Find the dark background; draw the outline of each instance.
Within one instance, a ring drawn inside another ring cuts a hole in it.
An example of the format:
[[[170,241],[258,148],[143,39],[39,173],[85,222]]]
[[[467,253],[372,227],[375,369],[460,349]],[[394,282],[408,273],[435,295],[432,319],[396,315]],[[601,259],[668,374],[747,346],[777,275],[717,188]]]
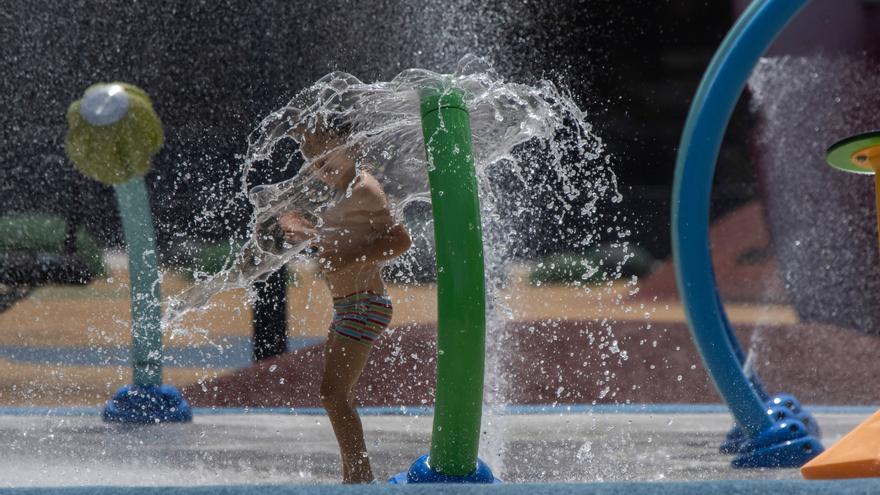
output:
[[[0,214],[24,211],[58,212],[86,225],[106,246],[122,242],[111,189],[81,177],[64,156],[65,110],[93,82],[120,80],[139,85],[150,94],[166,128],[166,146],[154,161],[155,171],[147,177],[161,250],[165,256],[191,243],[243,235],[249,214],[248,204],[237,196],[241,161],[236,157],[245,151],[247,133],[268,113],[325,73],[338,68],[367,81],[388,80],[404,68],[419,67],[448,73],[466,52],[488,57],[506,79],[527,82],[547,77],[568,89],[584,108],[611,155],[624,198],[617,214],[603,217],[632,227],[631,239],[660,259],[669,255],[669,197],[677,143],[692,95],[709,59],[733,21],[734,7],[728,2],[684,1],[530,1],[513,3],[499,0],[427,2],[382,0],[378,2],[249,0],[75,1],[6,0],[0,10]],[[754,195],[754,182],[746,151],[747,113],[736,113],[717,168],[715,216]],[[567,250],[549,238],[535,247],[538,253]]]

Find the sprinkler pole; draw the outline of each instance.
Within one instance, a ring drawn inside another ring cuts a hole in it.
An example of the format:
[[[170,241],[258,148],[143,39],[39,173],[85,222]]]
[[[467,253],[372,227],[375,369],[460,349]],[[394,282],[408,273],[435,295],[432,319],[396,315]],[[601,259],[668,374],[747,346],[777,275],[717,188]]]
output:
[[[138,87],[121,83],[95,85],[87,89],[82,99],[74,102],[67,112],[69,129],[65,145],[65,152],[81,173],[104,184],[113,186],[121,218],[128,257],[131,297],[133,384],[121,388],[108,403],[102,417],[108,421],[130,423],[186,422],[192,419],[191,407],[175,388],[162,384],[162,338],[158,258],[147,190],[143,176],[152,169],[151,157],[161,149],[163,138],[162,126],[146,93]]]
[[[421,96],[421,111],[423,131],[429,165],[428,173],[431,192],[436,250],[438,314],[437,331],[437,378],[432,439],[430,454],[419,458],[408,471],[391,479],[391,483],[493,483],[497,481],[489,468],[478,457],[483,392],[485,349],[485,280],[478,189],[471,146],[470,117],[460,90],[450,88],[438,89],[423,89]]]
[[[130,290],[131,294],[133,384],[137,386],[162,385],[162,342],[160,296],[160,286],[154,228],[151,220],[148,195],[143,177],[135,177],[123,183],[113,186],[122,222],[123,232],[129,257]]]
[[[757,377],[745,375],[732,330],[719,297],[710,255],[708,237],[710,194],[719,148],[731,114],[749,75],[763,52],[791,18],[806,4],[809,0],[755,0],[726,36],[707,69],[694,97],[680,142],[673,185],[672,236],[677,285],[681,294],[693,340],[720,394],[727,403],[740,430],[731,451],[737,454],[732,467],[798,467],[822,451],[822,445],[810,434],[818,428],[808,428],[799,418],[812,418],[785,395],[772,397],[768,403],[755,385]],[[781,404],[791,403],[792,407],[776,408],[777,398]]]
[[[430,457],[432,467],[440,472],[456,476],[468,475],[475,469],[479,440],[483,390],[485,343],[485,281],[479,203],[472,151],[469,116],[459,91],[423,95],[421,107],[423,130],[429,162],[429,173],[436,247],[438,313],[437,334],[437,381],[434,419]]]

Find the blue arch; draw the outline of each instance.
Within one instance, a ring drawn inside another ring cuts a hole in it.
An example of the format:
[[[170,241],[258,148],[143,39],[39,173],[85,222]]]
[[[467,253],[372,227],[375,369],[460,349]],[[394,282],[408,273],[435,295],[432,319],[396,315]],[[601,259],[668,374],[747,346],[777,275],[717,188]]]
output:
[[[691,106],[679,146],[674,181],[672,216],[672,239],[677,281],[694,341],[721,395],[727,403],[738,424],[752,438],[772,428],[774,423],[767,410],[762,392],[756,389],[744,373],[740,361],[742,352],[736,341],[717,292],[717,286],[711,263],[708,234],[711,188],[719,149],[733,109],[757,61],[785,25],[807,4],[809,0],[755,0],[743,14],[725,38],[706,71]]]

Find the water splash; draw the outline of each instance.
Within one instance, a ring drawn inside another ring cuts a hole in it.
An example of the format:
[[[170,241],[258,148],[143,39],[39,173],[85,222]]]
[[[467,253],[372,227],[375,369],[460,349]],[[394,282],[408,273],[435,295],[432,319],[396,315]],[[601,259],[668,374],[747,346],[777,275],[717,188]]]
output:
[[[250,225],[252,236],[222,272],[203,280],[171,301],[165,324],[174,327],[185,313],[199,309],[218,291],[248,287],[298,256],[309,241],[294,246],[285,243],[273,220],[284,211],[297,211],[320,227],[323,215],[347,192],[330,190],[316,174],[308,158],[291,179],[269,185],[253,184],[249,178],[266,169],[294,169],[296,144],[293,131],[302,125],[311,130],[321,121],[344,127],[348,138],[337,145],[354,155],[357,169],[369,171],[382,185],[397,220],[407,224],[414,248],[393,263],[398,282],[414,283],[425,266],[433,266],[433,231],[428,208],[418,206],[430,204],[425,147],[420,118],[420,88],[462,88],[470,115],[483,230],[487,296],[487,353],[485,393],[486,414],[480,455],[503,475],[509,424],[500,413],[511,398],[511,385],[502,372],[503,358],[517,338],[510,330],[520,301],[510,297],[509,286],[523,281],[511,279],[511,262],[529,260],[551,249],[582,253],[606,240],[626,247],[626,234],[599,221],[609,205],[622,199],[605,147],[572,97],[545,79],[531,86],[506,81],[483,59],[466,55],[451,75],[419,69],[405,70],[389,82],[364,83],[348,73],[332,72],[295,96],[288,104],[267,116],[249,136],[240,194],[247,196],[254,209]],[[580,352],[589,352],[598,338],[603,367],[607,361],[602,347],[614,340],[609,322],[604,318],[598,335],[579,336],[584,345]],[[606,397],[564,397],[565,391],[557,392],[557,400],[588,402],[613,400],[613,394]],[[611,391],[613,375],[607,373],[602,385]],[[610,285],[620,270],[611,270],[604,282]],[[596,289],[575,281],[586,293]],[[540,327],[557,329],[558,320]]]
[[[299,212],[321,227],[322,218],[347,191],[334,192],[318,177],[311,164],[322,157],[308,158],[292,178],[272,185],[254,185],[249,178],[264,169],[294,169],[295,130],[312,129],[320,122],[345,127],[346,140],[337,144],[354,156],[357,169],[369,171],[382,185],[397,220],[408,224],[414,248],[394,262],[397,281],[413,283],[424,265],[433,265],[433,234],[427,209],[418,206],[430,203],[424,140],[421,127],[419,91],[423,88],[462,88],[470,114],[476,170],[480,196],[487,292],[487,352],[485,398],[486,409],[480,455],[499,473],[504,473],[508,423],[500,413],[511,398],[511,385],[504,377],[502,362],[517,337],[510,332],[520,301],[509,297],[510,275],[512,261],[534,258],[549,249],[583,253],[606,239],[626,248],[626,234],[599,221],[608,205],[622,200],[604,145],[572,98],[547,80],[530,86],[506,81],[483,59],[466,55],[453,74],[440,74],[420,69],[405,70],[389,82],[364,83],[348,73],[331,72],[264,119],[249,137],[241,191],[254,206],[250,238],[222,272],[203,280],[174,300],[166,313],[166,324],[175,324],[182,315],[207,303],[213,293],[234,288],[247,288],[297,256],[309,242],[293,245],[285,243],[273,219],[287,211]],[[603,347],[614,341],[610,323],[604,318],[598,335],[581,336],[583,353],[598,345],[603,367],[608,360]],[[613,400],[613,373],[606,373],[598,397],[568,397],[558,390],[556,400],[589,402]],[[619,267],[608,272],[608,285],[621,273]],[[540,326],[555,331],[559,321]],[[576,282],[586,293],[595,290]]]
[[[468,54],[460,61],[454,74],[441,74],[421,69],[405,70],[389,82],[365,83],[344,72],[332,72],[295,96],[288,104],[266,117],[249,137],[243,169],[242,194],[247,196],[255,210],[250,224],[252,234],[225,269],[202,280],[183,293],[170,298],[164,321],[167,328],[177,325],[186,313],[200,309],[218,292],[238,288],[249,288],[300,254],[310,241],[292,245],[285,242],[274,219],[281,213],[295,210],[321,226],[322,216],[346,193],[333,191],[317,177],[308,159],[292,179],[269,185],[253,185],[249,178],[262,167],[291,167],[295,157],[287,151],[296,146],[293,130],[300,125],[312,130],[321,119],[346,127],[348,138],[338,146],[354,151],[357,168],[368,171],[380,181],[391,203],[394,216],[403,221],[405,208],[414,203],[429,202],[427,175],[430,166],[425,157],[419,110],[419,89],[456,87],[464,90],[471,117],[474,154],[480,188],[487,263],[490,319],[508,320],[493,296],[504,279],[502,266],[512,257],[527,255],[535,249],[534,239],[549,223],[560,227],[551,241],[569,243],[572,252],[594,244],[600,236],[595,227],[571,229],[571,219],[580,216],[588,225],[600,200],[620,201],[620,194],[601,140],[593,133],[585,115],[571,99],[548,80],[531,86],[504,81],[485,60]],[[431,229],[422,229],[422,235],[431,236]]]

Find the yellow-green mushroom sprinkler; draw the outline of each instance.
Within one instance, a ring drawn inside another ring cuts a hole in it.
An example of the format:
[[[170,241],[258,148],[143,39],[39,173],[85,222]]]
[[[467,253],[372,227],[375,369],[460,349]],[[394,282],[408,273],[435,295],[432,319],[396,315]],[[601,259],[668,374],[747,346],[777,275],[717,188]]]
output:
[[[846,172],[861,174],[873,174],[875,183],[875,205],[878,228],[878,235],[880,235],[880,129],[846,138],[835,143],[827,149],[827,161],[831,166]]]
[[[65,151],[78,170],[86,176],[107,185],[113,186],[120,214],[128,257],[131,293],[133,384],[120,388],[108,402],[103,414],[105,421],[150,424],[164,422],[184,422],[192,420],[191,407],[176,389],[162,383],[162,345],[160,287],[155,236],[144,177],[152,168],[151,158],[161,149],[164,135],[161,122],[145,92],[134,86],[122,83],[95,84],[86,90],[82,98],[70,105],[67,114],[69,128],[65,143]]]

